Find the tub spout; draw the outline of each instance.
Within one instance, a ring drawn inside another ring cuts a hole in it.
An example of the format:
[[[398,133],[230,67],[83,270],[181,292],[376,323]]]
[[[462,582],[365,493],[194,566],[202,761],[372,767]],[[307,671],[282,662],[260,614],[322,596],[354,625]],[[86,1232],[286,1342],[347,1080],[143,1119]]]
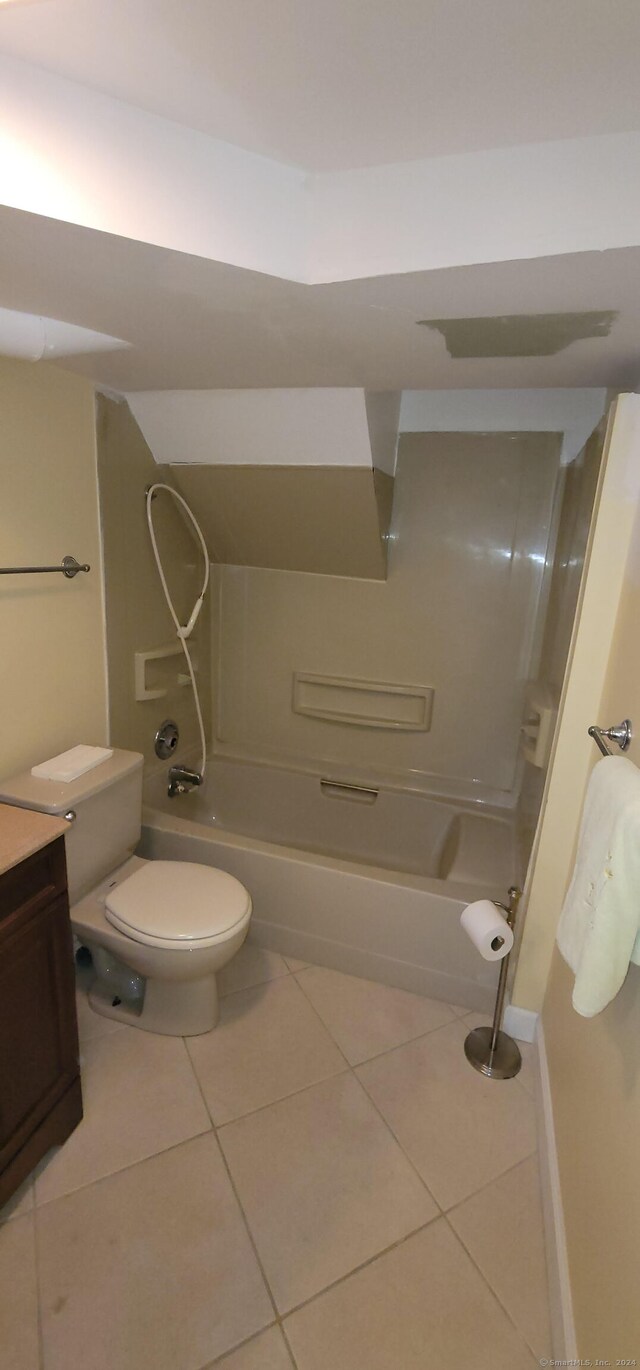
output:
[[[169,797],[175,797],[189,792],[191,788],[201,786],[203,777],[200,773],[184,766],[178,764],[170,767],[168,775],[169,780],[168,791]]]

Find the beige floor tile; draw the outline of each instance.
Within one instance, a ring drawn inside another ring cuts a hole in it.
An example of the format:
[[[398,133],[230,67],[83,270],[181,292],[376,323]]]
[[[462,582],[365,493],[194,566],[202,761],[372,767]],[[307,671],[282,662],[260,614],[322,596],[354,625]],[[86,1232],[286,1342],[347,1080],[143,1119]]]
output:
[[[332,970],[314,967],[301,972],[298,982],[351,1064],[357,1064],[453,1020],[452,1010],[444,1003]]]
[[[522,1058],[522,1067],[518,1077],[519,1082],[531,1097],[535,1098],[538,1069],[538,1059],[537,1046],[533,1043],[518,1042]]]
[[[296,973],[308,968],[309,964],[310,963],[288,956],[284,958],[291,973]]]
[[[447,1210],[535,1151],[536,1141],[533,1103],[517,1081],[488,1080],[470,1066],[463,1053],[466,1023],[458,1020],[358,1068],[357,1074],[418,1169],[440,1206]]]
[[[271,1327],[236,1351],[216,1362],[215,1370],[293,1370],[293,1365],[281,1331],[279,1327]]]
[[[356,1080],[348,1073],[325,1082],[221,1129],[219,1137],[279,1310],[292,1308],[436,1215],[437,1208]]]
[[[196,1370],[273,1321],[273,1310],[214,1136],[211,1132],[46,1206],[37,1214],[43,1332],[46,1370],[139,1370]]]
[[[34,1193],[33,1180],[30,1175],[12,1196],[0,1209],[0,1223],[22,1216],[31,1211],[34,1204]]]
[[[293,1314],[284,1323],[299,1370],[515,1370],[532,1370],[534,1362],[528,1349],[444,1220],[439,1220]]]
[[[488,1025],[492,1023],[493,1011],[481,1012],[465,1009],[461,1015],[464,1019],[466,1031],[468,1032],[479,1026]]]
[[[36,1179],[36,1204],[42,1204],[172,1146],[210,1128],[210,1121],[182,1039],[122,1027],[119,1031],[87,1043],[83,1052],[82,1081],[85,1117],[62,1148],[52,1153]]]
[[[212,1033],[188,1039],[188,1049],[214,1121],[218,1126],[345,1069],[345,1061],[293,978],[288,975],[259,987],[236,993],[222,1001],[220,1023]]]
[[[0,1230],[0,1362],[3,1370],[38,1370],[39,1360],[38,1313],[34,1226],[33,1215],[28,1214],[2,1226]]]
[[[283,957],[276,953],[251,943],[245,942],[240,950],[220,973],[218,977],[218,987],[220,996],[251,987],[288,974],[289,970]]]
[[[450,1212],[448,1219],[537,1357],[551,1357],[547,1278],[538,1162],[534,1155]]]

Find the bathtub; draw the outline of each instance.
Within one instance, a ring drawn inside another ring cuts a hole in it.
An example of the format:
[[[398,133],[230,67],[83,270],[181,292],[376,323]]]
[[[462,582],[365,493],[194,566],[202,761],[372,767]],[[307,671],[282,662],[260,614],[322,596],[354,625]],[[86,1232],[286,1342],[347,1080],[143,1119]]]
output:
[[[505,899],[508,886],[516,880],[514,831],[511,817],[477,803],[473,805],[367,783],[362,785],[274,766],[212,757],[203,788],[169,800],[165,772],[146,781],[141,856],[202,862],[232,873],[246,885],[253,899],[252,941],[285,954],[476,1009],[489,1010],[495,992],[497,966],[483,962],[462,931],[458,920],[465,904],[482,897]]]

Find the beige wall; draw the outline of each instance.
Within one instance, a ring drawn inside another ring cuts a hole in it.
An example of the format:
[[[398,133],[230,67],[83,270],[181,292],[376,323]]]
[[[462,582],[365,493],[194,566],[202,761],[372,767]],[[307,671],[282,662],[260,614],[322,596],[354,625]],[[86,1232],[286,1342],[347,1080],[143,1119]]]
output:
[[[387,583],[232,566],[218,568],[219,611],[217,744],[222,750],[332,768],[333,773],[380,774],[419,786],[437,782],[461,793],[482,785],[504,795],[514,784],[524,685],[530,669],[536,615],[557,468],[559,440],[553,434],[407,435],[401,439],[395,491]],[[436,689],[431,732],[393,732],[302,717],[291,710],[293,673],[297,671]]]
[[[640,1301],[637,1294],[640,1262],[640,968],[631,966],[622,991],[604,1011],[588,1021],[576,1014],[571,1005],[573,978],[556,949],[544,1005],[543,1020],[551,1083],[578,1352],[581,1357],[640,1358]],[[636,724],[636,736],[628,754],[638,766],[640,759],[640,504],[598,719],[606,725],[629,715]],[[595,746],[590,759],[598,759]]]
[[[203,528],[211,556],[218,562],[384,580],[387,572],[387,545],[385,539],[394,485],[393,477],[369,467],[329,466],[324,467],[244,465],[217,466],[178,464],[169,467],[176,485],[190,503]]]
[[[111,737],[115,745],[144,752],[147,764],[158,765],[153,748],[155,731],[165,718],[175,719],[180,729],[180,743],[177,755],[181,757],[198,743],[198,729],[191,688],[178,685],[178,675],[186,670],[183,655],[171,657],[163,664],[149,667],[149,685],[167,690],[165,698],[136,703],[134,687],[134,652],[175,644],[177,639],[160,584],[150,542],[146,518],[145,489],[154,480],[172,481],[170,473],[156,465],[126,402],[98,396],[98,461],[104,545]],[[161,491],[154,503],[155,527],[169,586],[181,622],[186,623],[202,583],[202,557],[172,497]],[[211,719],[211,599],[209,595],[191,640],[197,665],[205,723],[210,737]]]
[[[570,874],[584,793],[591,767],[598,754],[587,732],[589,725],[602,719],[602,693],[615,625],[615,616],[625,572],[640,485],[640,421],[638,396],[619,396],[609,421],[586,559],[587,570],[582,582],[566,674],[560,704],[559,721],[525,895],[526,916],[513,991],[513,1003],[536,1012],[540,1010],[549,973],[558,916]]]
[[[0,577],[0,709],[1,713],[0,775],[7,775],[78,743],[104,744],[107,738],[103,597],[98,512],[93,388],[88,382],[50,366],[0,359],[0,539],[2,565],[58,564],[67,553],[91,565],[91,573],[68,580],[61,575]]]
[[[640,1267],[640,1180],[638,1169],[640,1126],[640,969],[632,966],[621,993],[603,1013],[588,1021],[579,1017],[571,1006],[573,976],[555,950],[543,1017],[548,1056],[578,1355],[587,1358],[640,1357],[640,1302],[638,1298],[638,1271]]]

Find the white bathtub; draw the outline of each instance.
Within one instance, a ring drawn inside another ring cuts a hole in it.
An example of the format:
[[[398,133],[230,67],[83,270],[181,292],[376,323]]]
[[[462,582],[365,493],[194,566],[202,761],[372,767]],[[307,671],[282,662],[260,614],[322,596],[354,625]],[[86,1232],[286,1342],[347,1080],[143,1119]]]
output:
[[[482,961],[460,929],[459,916],[465,904],[483,896],[503,899],[516,876],[512,822],[494,810],[382,787],[343,787],[345,783],[278,767],[212,758],[203,789],[171,800],[166,795],[166,774],[155,774],[147,784],[141,854],[149,857],[200,861],[231,872],[247,886],[253,898],[252,938],[258,943],[289,955],[478,1009],[490,1008],[498,970]]]

